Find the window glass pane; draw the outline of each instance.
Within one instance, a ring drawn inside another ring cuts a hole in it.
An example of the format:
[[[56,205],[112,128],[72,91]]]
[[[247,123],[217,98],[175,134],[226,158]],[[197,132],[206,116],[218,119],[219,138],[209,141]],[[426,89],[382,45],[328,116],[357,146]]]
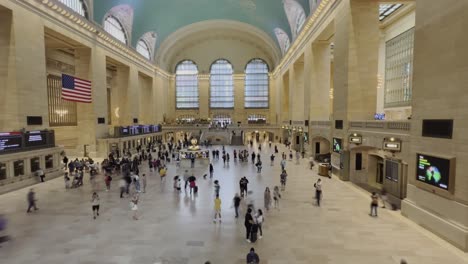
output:
[[[379,20],[381,21],[385,19],[385,18],[389,16],[402,6],[404,5],[402,4],[380,4],[379,9]]]
[[[46,155],[45,158],[45,167],[46,169],[50,169],[53,168],[53,155]]]
[[[59,2],[60,2],[71,9],[75,12],[84,17],[88,18],[88,16],[85,4],[84,4],[83,0],[59,0]]]
[[[7,176],[6,171],[6,164],[4,163],[0,163],[0,180],[2,180],[6,179]]]
[[[16,160],[18,161],[14,161],[13,166],[14,164],[14,174],[15,178],[17,176],[24,175],[24,161],[22,160]]]
[[[62,81],[62,77],[53,75],[48,75],[47,78],[48,107],[49,117],[49,126],[77,126],[77,109],[76,102],[67,101],[61,99]]]
[[[40,161],[39,157],[34,157],[36,158],[31,158],[30,160],[30,164],[31,172],[33,173],[39,170],[40,168]]]
[[[115,17],[111,16],[110,16],[105,19],[104,24],[104,29],[110,34],[118,40],[126,44],[127,44],[127,40],[125,32],[121,24]]]
[[[210,87],[210,108],[234,108],[234,101],[233,78],[233,69],[231,64],[226,60],[218,60],[211,66]]]
[[[198,69],[196,65],[191,61],[183,61],[177,65],[176,70],[176,109],[186,109],[199,108],[199,102],[198,79]]]
[[[139,40],[136,47],[137,52],[139,53],[147,59],[150,60],[150,52],[148,46],[143,40]]]
[[[412,91],[413,56],[414,40],[414,28],[413,28],[392,39],[386,43],[385,90],[384,108],[409,106],[411,105]]]
[[[267,64],[263,61],[259,59],[252,60],[247,66],[245,73],[245,93],[244,104],[245,108],[269,108],[269,83],[268,68]]]

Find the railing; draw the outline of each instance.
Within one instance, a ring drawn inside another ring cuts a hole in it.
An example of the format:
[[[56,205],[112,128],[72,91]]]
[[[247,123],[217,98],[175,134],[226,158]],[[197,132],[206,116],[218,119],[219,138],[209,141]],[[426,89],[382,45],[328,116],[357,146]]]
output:
[[[354,129],[359,128],[357,129],[384,130],[407,131],[410,131],[411,127],[411,125],[410,121],[350,121],[349,123],[349,127],[350,129]]]
[[[313,127],[330,127],[331,125],[331,121],[310,121],[310,125]]]

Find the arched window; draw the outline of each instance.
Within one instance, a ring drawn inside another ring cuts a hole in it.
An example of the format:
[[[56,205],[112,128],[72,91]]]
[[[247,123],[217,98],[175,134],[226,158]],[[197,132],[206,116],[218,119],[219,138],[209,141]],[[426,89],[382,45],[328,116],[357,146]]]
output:
[[[290,41],[289,37],[285,31],[279,28],[275,28],[274,31],[274,32],[276,36],[281,50],[283,55],[286,53],[290,46]]]
[[[127,39],[125,31],[122,25],[117,18],[116,18],[112,16],[109,16],[105,19],[104,24],[104,28],[107,32],[120,41],[126,44],[127,44]]]
[[[179,63],[176,67],[176,109],[188,109],[199,108],[199,102],[198,79],[198,69],[195,63],[188,60],[186,60]]]
[[[88,18],[88,14],[86,6],[83,0],[59,0],[60,2],[82,16]]]
[[[245,108],[268,108],[269,104],[269,83],[268,66],[263,60],[259,59],[254,59],[247,64],[245,72],[245,96],[244,98],[245,102],[244,104]]]
[[[295,0],[284,0],[283,2],[285,11],[290,25],[293,39],[295,39],[298,35],[302,28],[306,19],[306,15],[302,5]]]
[[[136,49],[138,53],[139,53],[147,59],[150,60],[151,57],[149,48],[145,41],[144,41],[140,39],[137,43]]]
[[[233,77],[233,69],[231,64],[227,60],[221,59],[216,61],[211,65],[210,74],[210,108],[234,108],[234,100]]]

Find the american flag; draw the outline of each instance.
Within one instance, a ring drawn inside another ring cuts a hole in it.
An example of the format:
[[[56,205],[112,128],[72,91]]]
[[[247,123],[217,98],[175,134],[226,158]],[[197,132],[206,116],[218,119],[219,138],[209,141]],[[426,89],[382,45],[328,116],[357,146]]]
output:
[[[62,74],[62,94],[61,98],[64,100],[86,103],[92,103],[91,90],[91,82],[86,80],[80,79],[66,74]]]

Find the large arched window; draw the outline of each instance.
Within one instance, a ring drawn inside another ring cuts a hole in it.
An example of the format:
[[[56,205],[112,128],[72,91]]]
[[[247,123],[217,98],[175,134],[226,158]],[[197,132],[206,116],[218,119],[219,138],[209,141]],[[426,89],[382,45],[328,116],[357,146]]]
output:
[[[150,60],[151,57],[149,48],[145,41],[144,41],[140,39],[137,43],[136,48],[137,52],[139,53],[147,59]]]
[[[244,104],[245,108],[268,108],[269,104],[269,83],[268,66],[263,60],[259,59],[254,59],[247,64],[245,72],[245,93]]]
[[[179,63],[176,68],[176,109],[190,109],[199,108],[199,102],[198,79],[198,69],[195,63],[191,61],[186,60]]]
[[[295,0],[284,0],[283,3],[284,3],[284,7],[290,26],[292,34],[293,40],[298,36],[303,26],[306,19],[306,15],[302,5]]]
[[[227,60],[221,59],[216,61],[211,65],[210,74],[210,108],[234,108],[234,100],[233,77],[233,69],[231,64]]]
[[[83,0],[59,0],[60,2],[82,16],[88,18],[88,14],[86,6]]]
[[[107,32],[120,41],[126,44],[127,44],[127,39],[125,31],[122,25],[117,18],[116,18],[112,16],[109,16],[105,19],[104,24],[104,28]]]

